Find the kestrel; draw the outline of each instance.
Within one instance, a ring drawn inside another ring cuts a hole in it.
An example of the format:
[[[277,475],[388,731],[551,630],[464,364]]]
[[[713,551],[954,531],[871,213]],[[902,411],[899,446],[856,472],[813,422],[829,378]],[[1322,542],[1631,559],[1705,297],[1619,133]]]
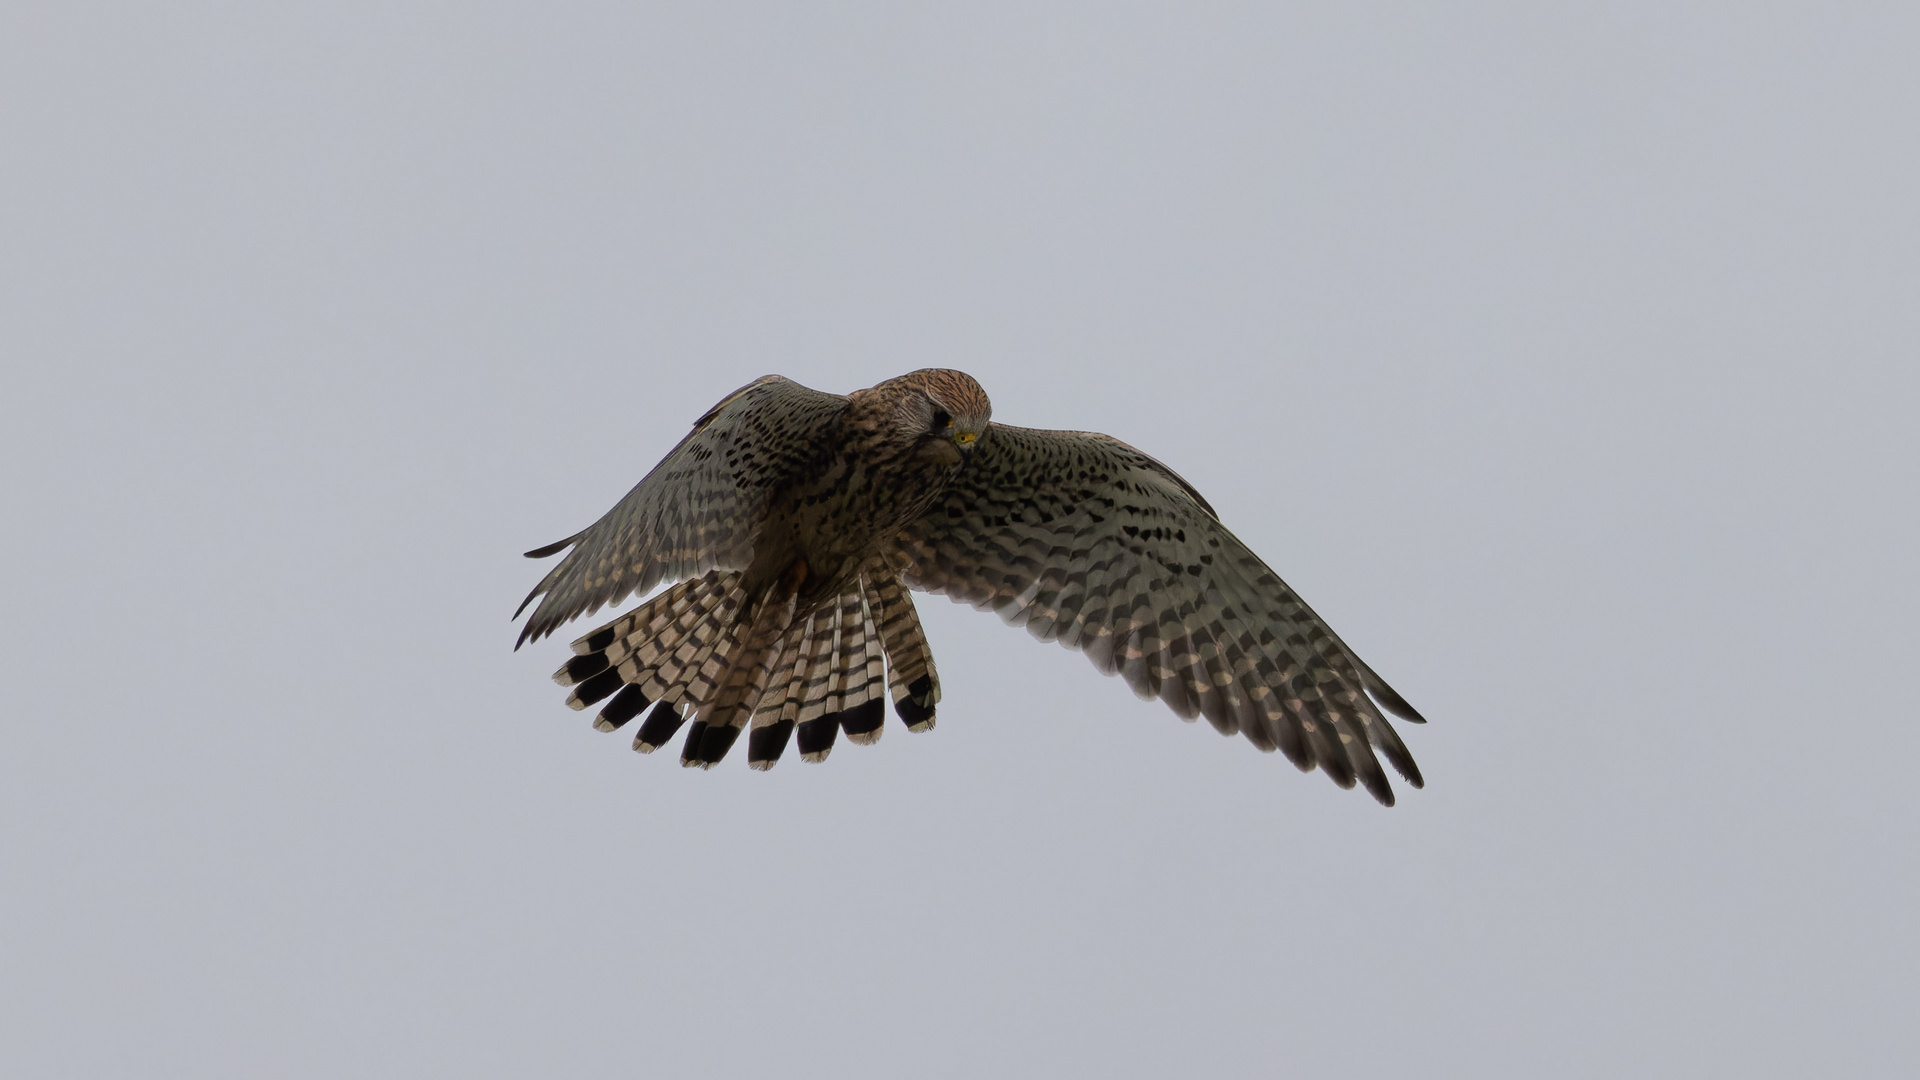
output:
[[[841,397],[769,375],[727,396],[605,516],[584,531],[526,554],[539,559],[573,548],[516,610],[541,597],[518,641],[536,640],[577,616],[673,580],[678,583],[573,643],[574,656],[555,675],[576,710],[607,700],[594,726],[612,732],[652,705],[633,746],[651,753],[690,720],[681,763],[711,768],[747,729],[749,766],[770,769],[795,737],[803,760],[824,760],[842,729],[857,744],[880,738],[886,698],[911,732],[931,729],[940,692],[934,661],[907,590],[920,589],[992,611],[1038,638],[1084,652],[1102,673],[1121,675],[1137,694],[1289,757],[1303,772],[1318,767],[1343,788],[1359,783],[1386,806],[1395,799],[1375,751],[1416,788],[1422,775],[1380,707],[1410,722],[1425,722],[1271,570],[1225,528],[1203,496],[1161,462],[1107,435],[990,424],[991,404],[977,381],[955,370],[923,369]]]

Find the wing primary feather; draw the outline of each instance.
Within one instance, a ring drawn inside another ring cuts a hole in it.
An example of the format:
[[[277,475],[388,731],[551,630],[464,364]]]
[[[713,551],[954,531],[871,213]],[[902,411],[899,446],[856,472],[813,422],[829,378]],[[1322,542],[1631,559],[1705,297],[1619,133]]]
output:
[[[1347,656],[1358,669],[1362,685],[1386,710],[1411,723],[1426,724],[1425,718],[1367,665],[1349,650],[1345,650]]]
[[[544,576],[519,610],[541,597],[521,632],[519,644],[538,639],[574,617],[671,579],[697,577],[712,569],[742,569],[750,562],[755,531],[760,527],[772,489],[813,458],[847,404],[846,397],[814,391],[777,376],[767,376],[723,398],[617,505],[570,541],[574,549]],[[729,450],[750,443],[755,452],[746,463]],[[558,551],[565,542],[535,551]]]
[[[525,552],[524,557],[531,559],[543,559],[558,553],[578,541],[584,531],[553,543]]]
[[[1344,693],[1353,712],[1357,713],[1370,744],[1380,752],[1399,775],[1416,789],[1424,787],[1424,780],[1417,765],[1397,733],[1367,692],[1365,675],[1357,661],[1350,652],[1342,648],[1329,657],[1329,661],[1342,678],[1346,686]]]

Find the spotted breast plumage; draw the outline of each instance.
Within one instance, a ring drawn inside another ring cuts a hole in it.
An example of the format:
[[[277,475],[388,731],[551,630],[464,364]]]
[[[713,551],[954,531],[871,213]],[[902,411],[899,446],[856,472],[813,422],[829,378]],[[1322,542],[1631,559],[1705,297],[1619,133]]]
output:
[[[519,610],[540,598],[519,639],[536,640],[577,616],[672,581],[671,587],[572,643],[575,655],[555,674],[576,710],[606,701],[594,723],[609,732],[642,715],[633,746],[649,753],[686,728],[681,763],[711,768],[746,731],[750,766],[769,769],[794,742],[804,760],[824,760],[842,731],[856,744],[879,739],[887,700],[910,731],[933,727],[940,679],[908,589],[938,593],[994,612],[1038,638],[1084,652],[1103,673],[1120,675],[1137,694],[1286,756],[1303,771],[1318,767],[1343,788],[1359,783],[1384,805],[1395,801],[1379,757],[1416,788],[1422,775],[1381,708],[1416,724],[1423,719],[1223,524],[1197,491],[1160,462],[1109,436],[991,424],[991,405],[977,381],[958,371],[925,369],[840,397],[772,375],[724,398],[616,507],[585,531],[527,554],[538,559],[572,549],[537,585]]]

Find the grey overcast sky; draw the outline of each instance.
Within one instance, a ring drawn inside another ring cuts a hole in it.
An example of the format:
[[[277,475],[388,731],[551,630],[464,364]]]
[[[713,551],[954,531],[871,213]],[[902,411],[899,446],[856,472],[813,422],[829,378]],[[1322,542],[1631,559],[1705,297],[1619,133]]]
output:
[[[11,614],[0,631],[0,1071],[10,1076],[1916,1076],[1920,817],[1913,800],[1920,269],[1920,8],[1904,3],[1255,4],[14,3],[0,21],[0,566]],[[978,376],[1006,423],[1107,431],[1167,461],[1432,722],[1402,729],[1430,782],[1391,810],[1137,699],[1080,658],[936,597],[920,602],[946,685],[938,730],[751,774],[739,756],[704,774],[593,731],[548,679],[571,635],[513,652],[510,613],[543,568],[517,554],[594,521],[722,395],[770,371],[839,393],[934,364]]]

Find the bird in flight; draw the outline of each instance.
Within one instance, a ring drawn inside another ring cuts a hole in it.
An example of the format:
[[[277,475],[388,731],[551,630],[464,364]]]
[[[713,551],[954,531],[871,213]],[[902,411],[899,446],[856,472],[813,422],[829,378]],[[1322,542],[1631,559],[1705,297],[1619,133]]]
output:
[[[675,584],[572,643],[574,655],[555,675],[576,710],[607,700],[594,725],[612,732],[646,711],[633,747],[651,753],[687,726],[681,764],[710,769],[746,731],[750,767],[770,769],[794,741],[804,761],[825,760],[840,733],[862,745],[880,738],[887,699],[910,732],[931,729],[941,689],[909,589],[923,590],[996,612],[1009,624],[1084,653],[1104,674],[1119,674],[1138,695],[1288,757],[1303,772],[1318,767],[1344,789],[1359,783],[1385,806],[1395,801],[1379,757],[1416,788],[1422,774],[1381,708],[1411,722],[1425,722],[1270,569],[1224,527],[1204,497],[1161,462],[1108,435],[997,425],[981,385],[960,371],[925,368],[841,397],[768,375],[726,397],[604,517],[575,535],[525,554],[542,559],[571,548],[530,593],[514,617],[539,598],[515,645],[543,637],[571,619],[671,581]]]

